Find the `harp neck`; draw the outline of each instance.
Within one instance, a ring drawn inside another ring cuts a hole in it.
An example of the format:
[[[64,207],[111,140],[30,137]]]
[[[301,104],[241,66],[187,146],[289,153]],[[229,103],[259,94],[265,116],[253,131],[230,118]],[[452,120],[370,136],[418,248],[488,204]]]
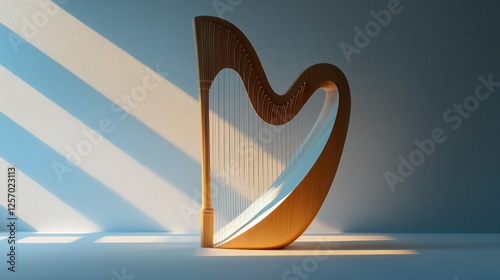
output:
[[[257,54],[244,34],[232,24],[223,19],[207,16],[201,16],[194,19],[197,49],[200,93],[202,95],[208,95],[211,84],[219,72],[226,68],[232,69],[239,74],[245,87],[253,108],[262,120],[273,125],[279,125],[289,122],[301,109],[310,97],[319,87],[328,91],[337,87],[340,95],[349,92],[347,80],[342,72],[333,65],[324,63],[311,66],[301,74],[284,94],[277,94],[271,87]],[[349,96],[339,96],[344,102],[349,103]]]

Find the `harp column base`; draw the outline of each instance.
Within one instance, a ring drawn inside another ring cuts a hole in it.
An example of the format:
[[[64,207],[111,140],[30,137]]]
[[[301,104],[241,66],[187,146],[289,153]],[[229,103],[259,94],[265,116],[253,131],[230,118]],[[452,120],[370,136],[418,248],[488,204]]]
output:
[[[213,230],[214,216],[214,212],[213,208],[205,208],[200,211],[200,215],[201,239],[201,247],[208,248],[213,248]]]

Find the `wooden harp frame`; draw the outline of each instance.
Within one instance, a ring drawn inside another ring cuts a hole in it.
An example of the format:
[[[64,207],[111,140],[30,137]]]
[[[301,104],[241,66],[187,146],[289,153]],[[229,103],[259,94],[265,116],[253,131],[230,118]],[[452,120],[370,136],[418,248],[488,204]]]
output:
[[[332,131],[319,157],[305,177],[288,197],[271,213],[243,234],[217,247],[226,248],[257,249],[270,249],[281,248],[291,243],[303,233],[315,217],[328,193],[337,170],[345,142],[350,115],[350,92],[347,80],[342,71],[333,65],[324,63],[311,66],[304,71],[284,94],[280,95],[272,90],[259,59],[250,42],[240,30],[226,20],[209,16],[194,17],[195,35],[199,77],[199,98],[201,109],[202,194],[201,223],[201,247],[213,247],[214,215],[211,198],[210,155],[209,112],[209,94],[211,85],[217,74],[226,67],[232,69],[240,75],[254,111],[264,121],[273,125],[285,124],[295,117],[314,92],[319,89],[324,89],[327,94],[338,94],[338,109]],[[303,91],[300,103],[295,98],[299,91]],[[278,108],[278,110],[266,111],[269,107]]]

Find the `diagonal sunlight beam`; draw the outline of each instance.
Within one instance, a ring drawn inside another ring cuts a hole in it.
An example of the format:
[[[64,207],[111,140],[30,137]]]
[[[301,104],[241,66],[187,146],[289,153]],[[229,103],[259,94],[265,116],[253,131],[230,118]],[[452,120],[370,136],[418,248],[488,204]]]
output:
[[[199,109],[198,102],[159,74],[154,72],[132,56],[87,26],[52,2],[47,0],[41,0],[33,2],[1,1],[0,6],[0,22],[75,75],[107,98],[120,106],[111,108],[111,110],[124,110],[162,137],[174,145],[196,162],[200,163],[199,126]],[[94,173],[88,172],[95,178],[108,185],[104,180],[100,177]],[[221,123],[226,121],[215,115]],[[260,153],[267,153],[264,149]],[[54,149],[62,154],[60,150]]]
[[[35,231],[35,228],[27,222],[23,218],[19,217],[17,217],[16,224],[16,228],[21,231]],[[0,219],[4,221],[7,221],[8,213],[8,207],[5,203],[4,205],[0,204]],[[0,225],[0,234],[3,232],[10,232],[10,230],[8,227],[8,223],[4,223],[3,225]],[[0,166],[2,163],[3,158],[1,156],[0,158]],[[2,169],[5,170],[7,169]]]
[[[62,67],[30,44],[26,43],[21,49],[21,53],[16,55],[14,51],[7,52],[0,56],[0,61],[10,71],[62,108],[96,131],[132,157],[185,193],[189,193],[190,187],[195,188],[198,184],[191,173],[198,171],[193,164],[198,164],[194,161],[185,161],[184,153],[175,148],[167,151],[168,146],[162,146],[150,136],[158,136],[143,133],[150,131],[139,130],[136,126],[120,121],[118,116],[108,108],[109,100],[80,80],[65,68]],[[99,123],[109,118],[110,122],[126,126],[118,128],[112,133],[103,133]],[[3,27],[6,36],[11,31],[0,24],[0,31]],[[138,136],[145,137],[145,142],[136,140]],[[243,140],[246,136],[238,132],[238,137]],[[73,147],[79,142],[75,140],[71,142]],[[63,155],[69,155],[68,149]],[[93,110],[92,114],[88,114],[89,110]],[[99,120],[98,116],[106,117]],[[55,77],[61,77],[59,82]],[[3,45],[8,48],[8,43]],[[213,118],[219,118],[217,114]],[[146,143],[154,144],[148,146]],[[220,118],[219,122],[224,122]]]
[[[0,40],[0,64],[62,108],[94,130],[155,173],[182,191],[186,191],[191,187],[199,184],[198,176],[192,175],[198,173],[200,168],[199,163],[136,119],[128,114],[127,119],[122,119],[123,114],[112,110],[116,105],[100,93],[94,89],[35,47],[24,41],[19,48],[18,54],[9,44],[9,40]],[[0,37],[7,38],[17,35],[0,23]],[[111,132],[102,130],[106,127],[117,127]]]
[[[69,205],[34,181],[21,170],[17,169],[16,174],[18,182],[22,182],[22,187],[16,188],[16,194],[19,203],[23,207],[19,207],[16,212],[16,216],[31,226],[37,231],[65,231],[69,228],[73,231],[77,231],[81,232],[88,231],[100,231],[101,229],[89,219],[74,209]],[[6,170],[7,166],[12,165],[0,156],[0,164],[1,170]],[[0,204],[7,209],[6,200],[0,199]],[[24,228],[18,227],[18,231],[27,231]]]
[[[187,154],[194,160],[199,162],[200,147],[199,142],[199,122],[198,117],[189,117],[194,115],[199,116],[198,102],[176,86],[109,41],[49,0],[29,1],[13,1],[7,0],[0,2],[0,22],[19,35],[80,78],[116,104]]]
[[[178,213],[178,204],[166,203],[164,198],[168,197],[173,201],[189,203],[190,198],[185,195],[108,141],[104,137],[100,137],[99,144],[93,147],[93,152],[86,157],[77,166],[102,183],[118,195],[168,230],[179,230],[174,227],[185,224],[180,215],[165,215],[165,213]],[[83,134],[92,135],[97,138],[97,134],[79,120],[64,110],[0,65],[0,78],[2,82],[0,111],[61,155],[66,155],[68,151],[67,143],[80,143],[85,139]],[[66,174],[60,174],[60,178],[70,177],[71,173]],[[55,172],[46,176],[58,176]],[[16,104],[23,104],[22,108]],[[113,164],[118,161],[121,164]],[[162,212],[157,210],[162,208]]]
[[[1,1],[0,7],[0,22],[19,35],[34,46],[119,106],[110,108],[112,111],[121,110],[130,114],[177,147],[195,161],[200,163],[199,124],[199,106],[198,101],[194,99],[175,85],[93,30],[51,1],[47,0],[42,0],[35,2]],[[33,18],[45,14],[47,19],[42,25],[31,29]],[[233,126],[217,114],[213,114],[216,122]],[[262,144],[249,138],[252,147],[257,147]],[[241,132],[235,129],[238,138],[248,138]],[[267,155],[267,150],[259,151]]]
[[[0,113],[0,127],[7,128],[0,131],[0,138],[6,140],[2,142],[3,149],[0,149],[0,156],[15,166],[56,196],[67,202],[77,211],[90,219],[104,231],[125,231],[145,228],[149,230],[164,231],[164,227],[160,225],[99,181],[80,168],[73,167],[71,173],[63,182],[59,182],[55,176],[52,168],[53,162],[64,162],[66,159],[28,131],[2,113]]]

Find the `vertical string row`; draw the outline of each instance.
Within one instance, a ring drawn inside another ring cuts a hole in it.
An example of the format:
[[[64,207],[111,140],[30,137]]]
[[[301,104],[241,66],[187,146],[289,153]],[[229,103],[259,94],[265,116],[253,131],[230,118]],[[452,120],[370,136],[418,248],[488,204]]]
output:
[[[304,141],[303,114],[297,114],[295,119],[285,124],[277,126],[265,123],[256,115],[256,110],[263,111],[262,117],[267,120],[271,119],[286,120],[292,112],[297,112],[302,103],[305,84],[301,85],[291,100],[283,105],[275,105],[265,91],[244,47],[230,31],[217,24],[212,23],[203,25],[209,41],[206,48],[202,50],[202,54],[213,59],[212,67],[201,70],[206,77],[215,77],[210,90],[210,107],[212,111],[210,115],[210,145],[211,157],[212,197],[214,212],[214,243],[227,233],[225,226],[245,210],[263,193],[278,176],[285,176],[281,173],[288,163],[293,164],[301,152],[299,148]],[[223,70],[230,66],[234,71]],[[255,109],[250,106],[255,103]]]

